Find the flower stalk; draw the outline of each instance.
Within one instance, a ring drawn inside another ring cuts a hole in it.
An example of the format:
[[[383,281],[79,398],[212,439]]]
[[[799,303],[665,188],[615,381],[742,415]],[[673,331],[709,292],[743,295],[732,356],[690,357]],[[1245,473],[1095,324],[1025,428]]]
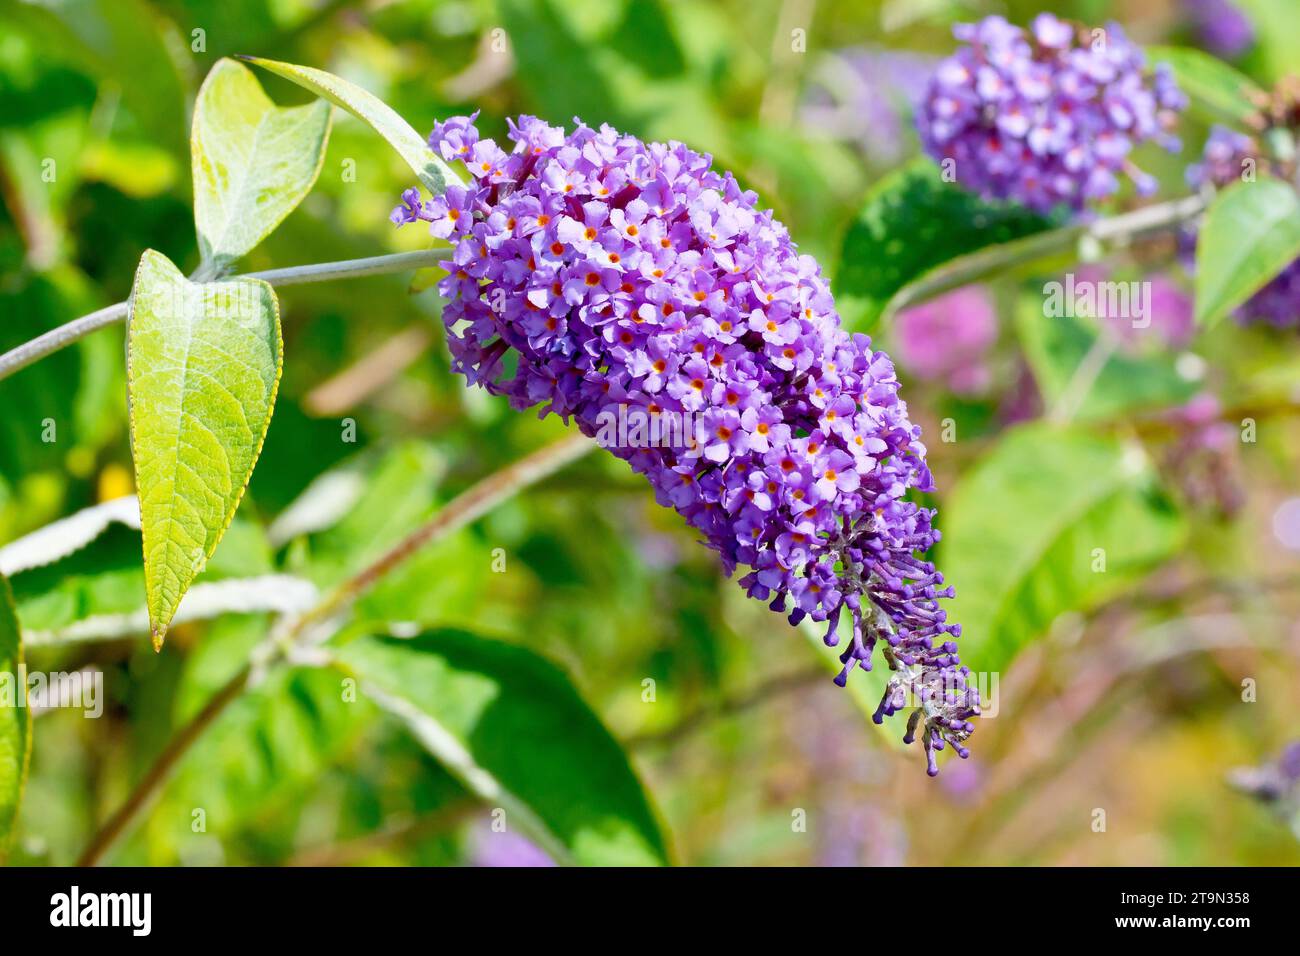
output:
[[[339,261],[309,264],[248,273],[238,277],[261,279],[276,287],[404,272],[433,265],[447,257],[449,249],[430,249]],[[125,321],[129,303],[122,301],[88,314],[58,327],[7,352],[0,356],[0,381],[14,373],[102,328]]]
[[[341,584],[314,609],[297,618],[283,622],[251,656],[251,661],[216,692],[190,721],[177,732],[114,814],[97,831],[76,862],[80,866],[97,866],[153,805],[183,757],[213,723],[273,666],[293,660],[296,652],[331,637],[336,629],[332,624],[369,590],[421,550],[489,512],[494,506],[568,465],[597,446],[582,435],[572,435],[543,448],[498,471],[467,489],[369,566]]]

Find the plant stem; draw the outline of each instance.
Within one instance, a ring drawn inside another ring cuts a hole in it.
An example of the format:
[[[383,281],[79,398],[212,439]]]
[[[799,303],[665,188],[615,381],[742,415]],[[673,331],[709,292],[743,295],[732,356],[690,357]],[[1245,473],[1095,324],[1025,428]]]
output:
[[[907,306],[922,302],[1011,266],[1025,264],[1069,250],[1086,236],[1098,241],[1125,244],[1142,237],[1177,227],[1193,220],[1205,210],[1206,199],[1198,194],[1142,208],[1089,223],[1077,223],[976,251],[945,263],[899,290],[888,303],[884,314],[890,315]]]
[[[1047,418],[1053,425],[1064,426],[1071,422],[1120,344],[1118,335],[1108,327],[1103,326],[1088,351],[1083,357]]]
[[[450,249],[433,249],[324,263],[318,263],[249,273],[235,278],[258,278],[277,287],[401,272],[433,265],[450,255]],[[0,356],[0,380],[100,329],[125,320],[128,307],[127,302],[120,302],[71,321],[21,345]]]
[[[94,866],[152,803],[179,761],[201,735],[247,687],[252,673],[251,665],[246,665],[211,697],[200,711],[178,732],[174,735],[122,805],[96,833],[77,861],[77,866]]]
[[[813,667],[778,675],[759,683],[751,690],[739,696],[725,699],[716,704],[693,711],[677,723],[660,730],[639,733],[623,738],[624,746],[633,749],[653,745],[674,745],[715,719],[735,716],[786,694],[796,692],[817,684],[829,684],[826,667],[819,663]]]
[[[341,585],[303,618],[301,630],[312,624],[325,621],[347,608],[395,569],[431,542],[448,535],[480,517],[521,488],[531,485],[597,447],[594,441],[581,434],[573,434],[527,456],[472,486],[370,565]]]
[[[282,632],[271,634],[274,649],[263,666],[282,663],[293,646],[344,611],[386,575],[427,546],[479,518],[502,501],[556,471],[597,447],[595,442],[577,433],[544,447],[481,480],[446,505],[384,555],[339,586],[320,605],[295,620]],[[96,866],[152,804],[181,759],[209,726],[250,686],[255,669],[250,662],[231,678],[171,740],[115,813],[99,829],[78,859],[78,866]]]

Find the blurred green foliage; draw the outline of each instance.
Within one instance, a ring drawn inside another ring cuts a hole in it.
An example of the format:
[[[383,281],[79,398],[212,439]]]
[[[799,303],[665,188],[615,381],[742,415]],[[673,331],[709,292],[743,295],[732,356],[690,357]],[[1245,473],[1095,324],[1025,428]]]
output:
[[[1048,262],[989,282],[1000,318],[991,390],[962,396],[899,368],[913,417],[924,426],[939,490],[940,562],[957,588],[968,664],[1000,673],[1000,707],[975,735],[973,758],[927,780],[915,750],[893,748],[825,674],[804,638],[721,577],[715,561],[619,462],[592,455],[420,553],[359,604],[356,633],[464,628],[532,649],[564,666],[580,695],[625,746],[650,795],[642,819],[664,821],[671,856],[685,863],[884,863],[1297,864],[1300,848],[1265,808],[1226,787],[1230,768],[1263,761],[1294,736],[1300,669],[1300,562],[1272,531],[1278,503],[1297,495],[1300,435],[1291,402],[1300,384],[1294,337],[1222,324],[1183,350],[1118,355],[1089,390],[1072,426],[1014,423],[1051,409],[1100,334],[1090,321],[1043,321],[1031,296],[1066,263]],[[377,94],[422,132],[437,118],[478,109],[496,134],[520,110],[689,142],[738,174],[842,283],[891,273],[890,248],[871,243],[872,186],[923,167],[880,161],[860,143],[801,119],[817,68],[846,49],[948,52],[950,24],[989,11],[957,0],[799,3],[681,0],[415,0],[372,2],[225,0],[0,0],[0,351],[127,294],[141,251],[154,247],[188,273],[199,261],[190,204],[188,125],[198,85],[219,57],[245,53],[329,69]],[[238,520],[201,581],[284,572],[326,589],[358,570],[471,483],[563,434],[561,424],[513,413],[449,373],[435,291],[411,292],[409,275],[284,290],[285,370],[273,423]],[[338,673],[302,666],[268,673],[190,751],[146,822],[112,858],[120,863],[463,863],[476,861],[490,810],[388,717],[369,704],[341,705]],[[257,612],[179,623],[159,656],[142,633],[113,641],[30,647],[30,667],[104,670],[104,717],[57,709],[36,719],[33,767],[12,860],[67,864],[182,722],[242,666],[273,622]],[[120,328],[108,328],[0,383],[0,543],[132,489]],[[245,271],[423,247],[426,236],[393,229],[386,215],[413,177],[403,162],[363,124],[338,110],[316,190],[239,267]],[[94,614],[124,614],[144,604],[138,532],[116,525],[72,556],[13,576],[24,627],[49,632]],[[1229,464],[1245,505],[1228,515],[1188,492],[1189,466],[1166,467],[1180,438],[1162,411],[1205,389],[1218,393],[1231,428],[1254,421],[1257,441],[1234,444]],[[1249,0],[1263,30],[1236,66],[1263,86],[1296,66],[1297,11],[1283,0]],[[1081,0],[1057,10],[1092,22],[1114,15],[1144,42],[1194,43],[1174,1],[1152,5]],[[945,227],[945,205],[898,216],[915,275],[939,240],[974,249],[983,241]],[[328,520],[281,535],[277,519],[324,474],[342,491]],[[1173,248],[1155,243],[1105,264],[1140,275],[1156,260],[1178,273]],[[1169,197],[1182,193],[1181,161],[1146,157]],[[261,84],[279,105],[309,103],[305,91],[263,73]],[[1092,547],[1108,548],[1110,567],[1099,576],[1087,564]],[[1001,240],[1042,226],[1011,214]],[[1024,23],[1040,6],[1013,0],[1007,15]],[[1190,153],[1206,132],[1194,119],[1183,132]],[[1092,808],[1108,808],[1108,832],[1090,829]],[[871,333],[887,349],[898,335],[887,321]]]

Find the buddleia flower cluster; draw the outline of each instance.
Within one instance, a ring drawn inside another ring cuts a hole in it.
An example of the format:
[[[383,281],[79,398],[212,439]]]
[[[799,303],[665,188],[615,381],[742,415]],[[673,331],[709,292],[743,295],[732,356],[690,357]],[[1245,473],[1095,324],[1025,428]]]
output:
[[[1156,180],[1133,165],[1130,155],[1136,145],[1149,140],[1176,151],[1178,142],[1167,131],[1186,102],[1165,65],[1149,72],[1142,50],[1128,40],[1118,23],[1088,31],[1043,12],[1028,32],[997,15],[953,28],[955,37],[966,45],[938,66],[916,117],[924,149],[938,161],[951,161],[957,182],[986,198],[1015,201],[1043,213],[1062,205],[1080,211],[1088,202],[1109,197],[1118,190],[1121,174],[1131,179],[1141,195],[1155,191]]]
[[[909,421],[892,364],[864,335],[845,332],[816,261],[797,252],[785,227],[730,175],[711,169],[711,158],[677,143],[645,143],[605,126],[564,131],[527,115],[509,123],[510,152],[478,134],[473,116],[437,123],[429,142],[446,160],[462,160],[472,180],[429,200],[409,189],[392,217],[399,225],[419,221],[455,247],[439,287],[454,370],[513,405],[570,420],[649,480],[660,503],[679,512],[751,595],[798,624],[806,617],[825,626],[825,643],[841,649],[841,686],[854,668],[871,669],[876,648],[892,672],[875,720],[911,708],[904,740],[922,739],[930,774],[937,773],[936,752],[950,745],[963,757],[980,703],[953,641],[961,632],[938,603],[953,593],[925,554],[939,539],[931,511],[907,499],[908,492],[933,489],[919,430]],[[610,441],[609,423],[633,420],[692,423],[669,440]]]
[[[1295,171],[1273,166],[1264,156],[1258,142],[1254,137],[1216,125],[1212,129],[1204,148],[1201,162],[1187,167],[1186,177],[1189,185],[1197,189],[1225,187],[1246,177],[1271,173],[1284,177]],[[1300,258],[1296,258],[1234,312],[1234,318],[1244,324],[1259,322],[1279,328],[1300,328]]]

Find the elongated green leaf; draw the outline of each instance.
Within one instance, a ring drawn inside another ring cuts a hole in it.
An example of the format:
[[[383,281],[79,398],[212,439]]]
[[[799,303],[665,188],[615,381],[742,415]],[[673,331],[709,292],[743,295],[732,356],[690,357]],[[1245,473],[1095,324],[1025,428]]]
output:
[[[1236,183],[1221,192],[1210,206],[1200,230],[1196,254],[1196,320],[1203,326],[1213,325],[1248,299],[1300,255],[1300,197],[1290,185],[1270,178]]]
[[[423,185],[436,194],[442,193],[448,185],[460,183],[460,177],[438,156],[430,148],[426,140],[389,106],[369,92],[325,71],[256,57],[240,57],[299,85],[343,108],[369,125],[391,145],[416,174]]]
[[[20,804],[28,770],[31,742],[30,712],[26,704],[27,689],[23,664],[23,652],[21,634],[7,580],[0,575],[0,863],[5,859]]]
[[[889,310],[890,300],[911,282],[954,259],[987,247],[1003,244],[1050,228],[1051,220],[1012,204],[991,204],[953,184],[944,182],[939,169],[929,159],[919,158],[885,177],[868,193],[859,214],[846,233],[834,286],[841,309],[852,326],[867,329]]]
[[[1250,115],[1258,110],[1252,99],[1265,95],[1254,82],[1223,61],[1200,50],[1168,46],[1147,47],[1148,56],[1153,63],[1165,63],[1170,67],[1179,86],[1189,97],[1193,111],[1198,112],[1204,119],[1241,126]]]
[[[130,298],[127,333],[128,390],[133,453],[141,510],[147,603],[154,642],[158,648],[186,589],[206,563],[231,521],[256,462],[271,417],[282,364],[278,303],[270,286],[259,280],[243,279],[201,284],[191,283],[162,255],[149,249],[142,257]]]
[[[491,806],[506,809],[507,826],[517,826],[559,861],[598,865],[659,864],[669,862],[665,840],[647,798],[623,751],[559,669],[525,648],[444,629],[407,640],[383,637],[358,639],[341,650],[341,662],[357,671],[365,695],[404,721],[419,741],[474,793]]]
[[[940,569],[957,590],[948,617],[962,624],[962,658],[976,671],[1001,671],[1024,645],[1045,634],[1060,614],[1088,610],[1127,587],[1178,548],[1185,529],[1181,519],[1154,486],[1150,466],[1139,448],[1081,433],[1032,424],[1013,431],[959,484],[939,516],[944,538],[937,557]]]
[[[224,57],[212,68],[199,91],[194,112],[191,143],[196,227],[204,260],[221,267],[243,256],[269,234],[307,195],[320,172],[330,128],[331,106],[322,100],[303,107],[279,108],[268,98],[249,69]]]

